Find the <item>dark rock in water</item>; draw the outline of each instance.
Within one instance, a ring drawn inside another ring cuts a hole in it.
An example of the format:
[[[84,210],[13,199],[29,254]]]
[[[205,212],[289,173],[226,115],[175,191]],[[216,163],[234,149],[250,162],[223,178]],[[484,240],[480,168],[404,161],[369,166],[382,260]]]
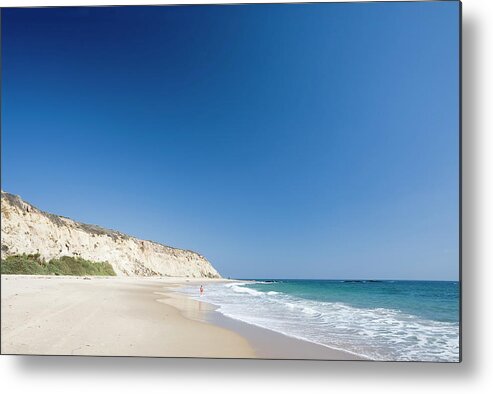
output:
[[[341,282],[346,283],[375,283],[384,282],[381,280],[344,280]]]

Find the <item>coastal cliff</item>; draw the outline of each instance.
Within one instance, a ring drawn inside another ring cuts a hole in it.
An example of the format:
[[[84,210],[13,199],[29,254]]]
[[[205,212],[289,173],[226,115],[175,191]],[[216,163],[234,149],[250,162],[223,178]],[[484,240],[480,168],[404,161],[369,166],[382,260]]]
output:
[[[219,274],[206,258],[195,252],[174,248],[146,240],[141,240],[113,230],[105,229],[95,225],[80,223],[70,219],[42,211],[23,200],[18,196],[1,191],[1,248],[2,258],[20,254],[39,254],[41,258],[48,260],[65,256],[78,257],[97,262],[109,262],[118,276],[158,276],[204,278],[220,278]]]

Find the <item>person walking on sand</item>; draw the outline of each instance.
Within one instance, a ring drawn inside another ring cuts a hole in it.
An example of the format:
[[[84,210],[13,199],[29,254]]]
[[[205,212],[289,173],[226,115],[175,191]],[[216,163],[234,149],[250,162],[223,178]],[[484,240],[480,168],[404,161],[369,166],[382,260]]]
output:
[[[200,287],[200,296],[202,296],[204,292],[204,289],[202,285]]]

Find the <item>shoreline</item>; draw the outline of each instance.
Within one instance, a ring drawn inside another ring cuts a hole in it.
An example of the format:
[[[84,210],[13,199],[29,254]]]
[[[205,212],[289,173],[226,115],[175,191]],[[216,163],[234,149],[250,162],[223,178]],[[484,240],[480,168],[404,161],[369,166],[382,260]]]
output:
[[[227,279],[138,277],[97,277],[1,275],[2,327],[1,354],[31,354],[174,357],[344,360],[362,360],[367,359],[357,355],[299,339],[224,316],[214,305],[190,298],[172,289],[177,287],[203,283],[215,283],[235,281]]]
[[[197,300],[187,297],[187,295],[173,289],[168,297],[176,299],[184,298],[205,305],[201,308],[204,313],[200,315],[194,315],[188,314],[187,310],[182,310],[185,316],[189,318],[219,326],[238,333],[248,341],[255,351],[257,359],[313,360],[331,360],[335,361],[340,360],[346,361],[351,360],[355,361],[360,360],[373,361],[372,359],[346,350],[333,348],[303,339],[290,336],[286,334],[229,317],[218,311],[218,307],[205,301]],[[229,279],[224,282],[248,282],[248,280],[239,280]],[[186,284],[181,284],[172,287],[177,287],[186,286]],[[175,306],[180,309],[178,300]],[[171,300],[170,304],[174,304]]]

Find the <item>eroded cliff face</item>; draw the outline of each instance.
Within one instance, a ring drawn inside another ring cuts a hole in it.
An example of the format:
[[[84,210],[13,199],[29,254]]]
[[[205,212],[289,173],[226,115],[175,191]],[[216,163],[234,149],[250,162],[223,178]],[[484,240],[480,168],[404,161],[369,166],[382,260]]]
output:
[[[85,259],[98,262],[107,261],[112,265],[117,275],[128,276],[162,276],[199,278],[203,277],[220,278],[219,274],[206,258],[192,251],[173,248],[150,241],[142,240],[112,230],[108,230],[94,225],[83,224],[67,218],[44,212],[24,201],[20,197],[1,191],[1,251],[3,257],[19,254],[34,254],[38,253],[46,260],[63,256],[81,257]]]

